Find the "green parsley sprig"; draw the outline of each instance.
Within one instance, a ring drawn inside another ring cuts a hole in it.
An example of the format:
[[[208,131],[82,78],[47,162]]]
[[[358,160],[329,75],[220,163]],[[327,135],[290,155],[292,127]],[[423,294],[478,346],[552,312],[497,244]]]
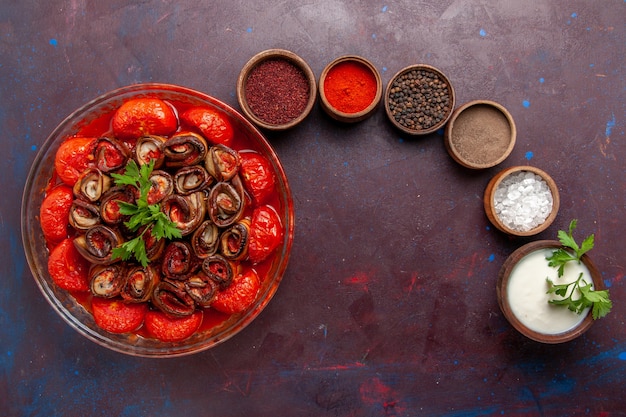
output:
[[[143,234],[150,230],[153,237],[158,240],[165,238],[170,239],[182,237],[181,231],[176,226],[161,210],[159,204],[148,204],[148,196],[151,186],[150,176],[154,168],[154,159],[150,163],[139,166],[133,159],[127,163],[124,174],[111,174],[117,186],[128,185],[133,186],[139,190],[139,196],[136,200],[135,204],[119,201],[121,215],[129,215],[130,219],[124,224],[134,233],[143,227],[141,233],[132,239],[113,249],[112,255],[113,259],[119,258],[125,261],[133,257],[145,267],[149,262],[146,251]]]
[[[596,290],[592,289],[592,284],[583,279],[583,273],[580,273],[576,281],[566,284],[556,284],[548,278],[546,278],[549,288],[547,294],[555,294],[563,298],[560,299],[553,299],[549,301],[551,304],[565,306],[571,311],[581,314],[588,307],[592,307],[592,318],[597,319],[606,316],[610,311],[612,307],[612,303],[610,299],[609,290]],[[562,277],[564,273],[564,269],[566,264],[573,261],[580,263],[582,256],[594,247],[594,235],[592,234],[585,238],[579,246],[573,236],[573,232],[577,225],[577,220],[575,219],[570,222],[568,231],[558,231],[558,237],[563,247],[554,251],[551,256],[545,258],[547,259],[549,266],[558,268],[558,277]],[[577,298],[573,297],[577,294]]]

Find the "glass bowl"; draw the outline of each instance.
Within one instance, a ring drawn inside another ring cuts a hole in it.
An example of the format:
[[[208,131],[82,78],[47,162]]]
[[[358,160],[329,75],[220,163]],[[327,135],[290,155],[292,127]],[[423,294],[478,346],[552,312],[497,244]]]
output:
[[[27,260],[33,276],[43,295],[57,313],[74,329],[87,338],[104,347],[126,354],[145,357],[172,357],[186,355],[206,350],[227,340],[242,330],[256,318],[269,302],[277,290],[288,263],[293,239],[294,215],[292,196],[284,170],[274,150],[257,128],[230,106],[208,95],[183,87],[164,84],[139,84],[121,88],[104,94],[87,103],[67,117],[50,135],[42,145],[30,169],[23,194],[21,214],[21,224],[23,244]],[[193,336],[180,342],[167,343],[133,333],[115,334],[102,330],[95,324],[92,314],[75,298],[68,292],[55,285],[48,272],[47,265],[49,252],[39,222],[39,212],[46,188],[54,171],[54,159],[57,150],[64,139],[76,133],[91,122],[102,123],[102,118],[128,100],[141,97],[155,97],[186,105],[199,105],[212,107],[226,114],[229,118],[237,135],[246,139],[246,144],[269,159],[275,174],[278,205],[276,208],[284,227],[284,236],[261,284],[261,288],[254,303],[245,312],[232,315],[214,325],[203,325]]]

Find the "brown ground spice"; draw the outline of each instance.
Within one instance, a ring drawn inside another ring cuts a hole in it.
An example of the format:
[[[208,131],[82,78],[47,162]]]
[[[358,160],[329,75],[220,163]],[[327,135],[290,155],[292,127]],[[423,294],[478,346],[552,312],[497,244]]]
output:
[[[461,112],[454,123],[451,134],[451,144],[463,160],[476,164],[486,164],[498,159],[506,152],[511,140],[511,128],[505,115],[497,109],[487,105],[474,105]]]

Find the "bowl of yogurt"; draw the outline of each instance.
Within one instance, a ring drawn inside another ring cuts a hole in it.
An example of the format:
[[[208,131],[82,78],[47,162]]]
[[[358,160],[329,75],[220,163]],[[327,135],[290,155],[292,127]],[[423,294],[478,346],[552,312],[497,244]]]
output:
[[[592,284],[593,289],[600,290],[605,288],[599,271],[587,255],[583,255],[580,262],[570,262],[565,266],[563,276],[559,277],[557,268],[550,266],[547,259],[554,251],[563,247],[558,240],[539,240],[527,244],[514,251],[504,263],[500,271],[497,284],[497,297],[500,308],[506,318],[515,329],[525,336],[535,341],[550,344],[563,343],[574,339],[586,332],[594,322],[590,307],[578,314],[565,307],[552,304],[549,301],[559,297],[554,294],[548,294],[549,285],[548,279],[557,284],[567,284],[576,280],[582,272],[584,281]]]

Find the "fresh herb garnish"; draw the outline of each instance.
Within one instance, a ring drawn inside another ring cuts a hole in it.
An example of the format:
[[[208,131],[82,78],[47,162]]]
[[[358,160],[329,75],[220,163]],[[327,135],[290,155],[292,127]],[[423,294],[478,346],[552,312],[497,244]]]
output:
[[[165,238],[170,239],[182,237],[181,231],[176,226],[160,209],[160,204],[148,204],[148,194],[151,187],[150,176],[154,168],[154,160],[139,167],[134,160],[130,160],[126,166],[124,174],[111,174],[117,186],[128,185],[133,186],[139,190],[139,196],[136,200],[136,204],[119,201],[120,213],[131,216],[125,224],[131,231],[135,232],[144,226],[141,234],[113,249],[112,255],[113,259],[120,258],[125,261],[133,257],[145,267],[149,262],[146,251],[143,235],[147,230],[151,230],[152,236],[158,240]]]
[[[587,307],[592,307],[592,315],[594,319],[602,318],[610,312],[612,305],[609,294],[609,290],[596,290],[592,289],[592,283],[588,283],[583,278],[583,273],[580,273],[576,281],[566,284],[556,284],[546,277],[549,287],[547,294],[555,294],[563,298],[560,299],[553,299],[549,301],[551,304],[565,306],[571,311],[581,314]],[[594,234],[589,235],[579,246],[576,242],[573,236],[573,232],[577,225],[577,220],[575,219],[570,222],[568,233],[562,230],[558,232],[558,237],[563,247],[554,251],[552,255],[546,258],[550,267],[558,267],[558,277],[563,277],[565,265],[569,262],[574,261],[580,263],[582,256],[594,247]],[[574,298],[575,294],[578,298]]]

